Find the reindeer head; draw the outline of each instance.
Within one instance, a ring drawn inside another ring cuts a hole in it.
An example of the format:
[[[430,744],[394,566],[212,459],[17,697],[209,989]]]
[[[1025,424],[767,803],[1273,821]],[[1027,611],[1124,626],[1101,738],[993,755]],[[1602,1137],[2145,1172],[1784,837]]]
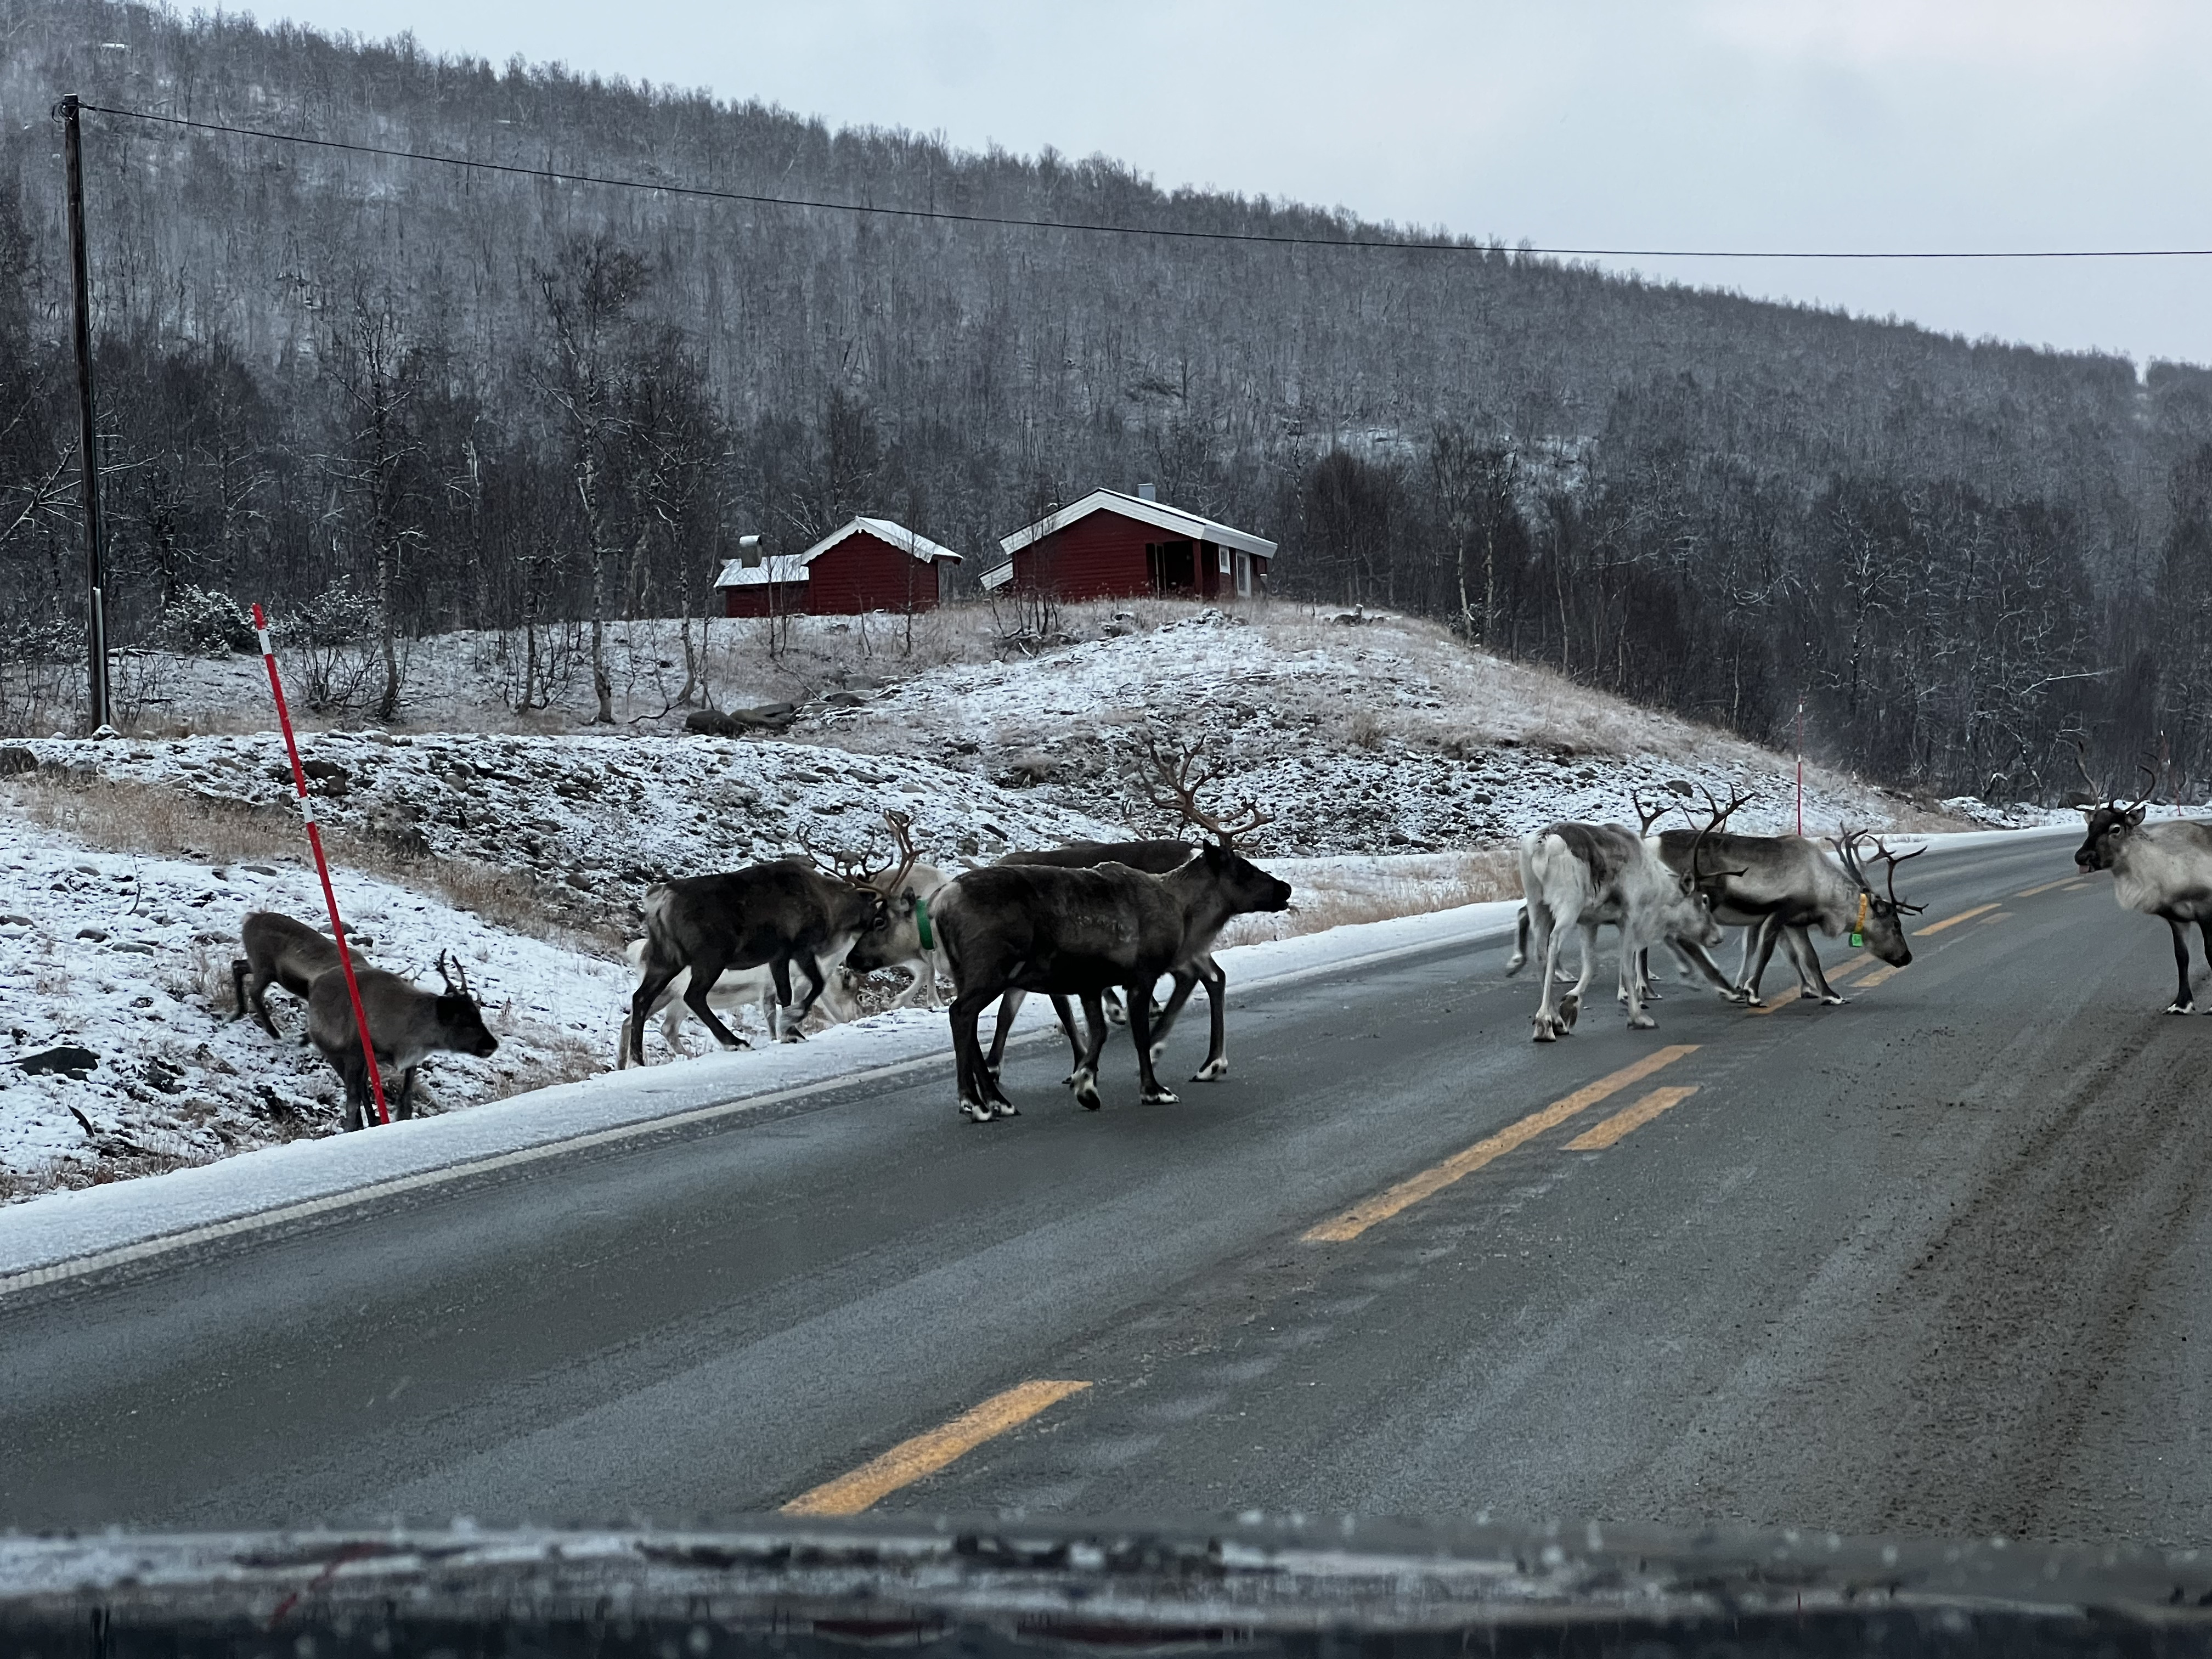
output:
[[[2141,763],[2137,769],[2150,781],[2147,793],[2133,803],[2122,804],[2107,785],[2101,786],[2087,772],[2085,750],[2078,740],[2074,744],[2078,768],[2097,805],[2081,807],[2086,821],[2086,839],[2074,857],[2078,868],[2086,872],[2112,869],[2120,856],[2130,836],[2144,823],[2148,803],[2161,791],[2162,771]]]
[[[435,1018],[440,1033],[440,1046],[447,1050],[485,1058],[495,1052],[499,1044],[483,1021],[481,1007],[471,993],[462,962],[441,951],[434,964],[446,988],[444,994],[435,997]]]
[[[1903,916],[1920,914],[1926,907],[1905,903],[1893,891],[1897,866],[1926,851],[1924,848],[1904,855],[1894,854],[1876,837],[1865,831],[1844,831],[1833,843],[1859,894],[1852,929],[1862,933],[1868,948],[1881,961],[1899,968],[1909,964],[1912,957],[1903,930]],[[1873,858],[1884,866],[1886,896],[1875,892],[1865,867],[1863,848],[1871,846]]]
[[[1680,901],[1675,925],[1669,931],[1711,949],[1722,942],[1723,929],[1713,914],[1729,881],[1747,872],[1741,869],[1707,868],[1707,838],[1718,831],[1729,816],[1749,799],[1731,791],[1731,801],[1724,807],[1706,790],[1709,820],[1696,830],[1690,847],[1686,869],[1676,876]]]

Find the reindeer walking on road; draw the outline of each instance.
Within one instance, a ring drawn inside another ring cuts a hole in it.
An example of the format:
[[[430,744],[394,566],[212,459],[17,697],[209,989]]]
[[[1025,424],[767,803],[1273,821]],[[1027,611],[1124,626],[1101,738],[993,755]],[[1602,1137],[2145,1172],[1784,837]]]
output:
[[[2159,790],[2160,775],[2148,765],[2139,769],[2150,777],[2150,791],[2136,800],[2123,805],[2109,788],[2098,786],[2081,761],[2081,772],[2099,805],[2083,807],[2087,835],[2075,856],[2078,869],[2112,872],[2116,902],[2122,907],[2159,917],[2169,925],[2178,977],[2177,993],[2164,1012],[2182,1016],[2195,1012],[2187,928],[2194,923],[2209,966],[2212,968],[2212,822],[2175,819],[2146,823],[2147,807]]]

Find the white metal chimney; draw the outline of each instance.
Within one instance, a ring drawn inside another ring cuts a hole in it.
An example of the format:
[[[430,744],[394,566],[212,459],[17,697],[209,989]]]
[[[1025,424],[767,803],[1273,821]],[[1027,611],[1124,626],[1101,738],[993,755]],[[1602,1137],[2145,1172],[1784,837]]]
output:
[[[1158,498],[1155,483],[1144,483],[1138,485],[1137,495],[1139,499],[1147,501],[1157,501]]]

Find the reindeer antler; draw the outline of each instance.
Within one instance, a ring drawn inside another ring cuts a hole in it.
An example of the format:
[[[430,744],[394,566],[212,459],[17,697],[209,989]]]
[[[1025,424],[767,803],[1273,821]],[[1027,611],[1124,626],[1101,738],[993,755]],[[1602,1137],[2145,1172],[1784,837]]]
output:
[[[885,809],[884,816],[893,838],[899,862],[869,878],[867,884],[874,885],[888,896],[897,893],[909,872],[919,861],[921,855],[911,837],[912,818],[910,813],[896,809]]]
[[[2077,767],[2089,792],[2095,801],[2101,804],[2110,801],[2113,799],[2109,782],[2101,785],[2090,773],[2086,762],[2086,744],[2080,738],[2069,738],[2069,742],[2075,754]]]
[[[1203,767],[1204,743],[1176,745],[1173,760],[1163,754],[1156,740],[1147,735],[1145,750],[1154,775],[1139,778],[1148,802],[1158,810],[1175,812],[1189,825],[1211,834],[1224,848],[1233,848],[1237,840],[1274,821],[1249,798],[1237,807],[1234,820],[1226,823],[1199,804],[1198,791],[1218,781],[1223,772],[1219,767]]]
[[[1662,803],[1648,810],[1641,799],[1639,792],[1632,792],[1632,805],[1639,820],[1639,833],[1646,838],[1650,836],[1655,824],[1672,808],[1672,803]]]
[[[452,957],[453,971],[448,970],[449,952],[441,950],[434,964],[448,994],[468,995],[469,992],[465,964],[457,957]],[[456,972],[459,976],[457,984],[455,975]]]
[[[1711,816],[1707,829],[1708,832],[1718,830],[1737,810],[1750,803],[1752,797],[1741,792],[1731,783],[1730,798],[1726,806],[1721,805],[1709,788],[1701,784],[1699,787],[1705,799]]]
[[[1898,866],[1913,857],[1920,856],[1928,850],[1924,846],[1903,855],[1893,854],[1878,837],[1874,837],[1875,856],[1885,862],[1888,898],[1893,908],[1901,913],[1916,915],[1923,912],[1927,906],[1910,904],[1901,900],[1895,892],[1895,877]]]
[[[817,872],[830,878],[855,885],[864,884],[866,866],[865,857],[856,858],[840,849],[830,849],[826,853],[815,846],[803,830],[794,834],[794,837]]]

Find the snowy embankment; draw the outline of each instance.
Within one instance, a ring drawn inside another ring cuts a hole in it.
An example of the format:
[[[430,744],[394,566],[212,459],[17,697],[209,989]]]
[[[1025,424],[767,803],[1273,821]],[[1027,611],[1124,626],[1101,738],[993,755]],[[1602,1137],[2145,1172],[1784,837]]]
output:
[[[792,854],[803,840],[826,852],[889,854],[884,810],[905,810],[924,857],[956,870],[963,856],[988,859],[1012,848],[1126,833],[1115,824],[1042,799],[1019,795],[920,758],[864,756],[792,743],[679,737],[520,736],[462,733],[398,734],[376,731],[303,734],[301,747],[322,823],[360,836],[397,860],[424,855],[526,872],[541,907],[553,921],[604,932],[629,929],[651,882]],[[21,745],[40,760],[41,775],[65,781],[94,780],[162,790],[213,806],[295,814],[289,764],[272,732],[153,740],[37,740]]]
[[[249,1217],[256,1226],[426,1185],[463,1166],[487,1170],[720,1117],[771,1112],[809,1094],[933,1070],[942,1073],[945,1133],[1002,1133],[1009,1126],[969,1126],[957,1117],[945,1016],[911,1009],[884,1013],[833,1029],[806,1042],[611,1073],[447,1115],[283,1146],[151,1179],[53,1193],[0,1211],[0,1292],[43,1281],[60,1262],[82,1272],[197,1238],[219,1236]],[[1222,951],[1220,962],[1240,992],[1431,949],[1469,945],[1510,929],[1515,906],[1510,901],[1398,918]],[[1059,1040],[1048,1002],[1037,997],[1026,1005],[1016,1031]],[[1030,1110],[1066,1109],[1058,1093],[1030,1103]],[[1192,1084],[1185,1097],[1198,1104],[1207,1085]]]
[[[1068,805],[1115,799],[1154,828],[1165,822],[1128,799],[1127,776],[1140,762],[1146,737],[1203,738],[1224,771],[1223,796],[1258,800],[1273,819],[1254,841],[1263,851],[1292,856],[1460,848],[1508,840],[1561,817],[1632,822],[1632,796],[1702,805],[1702,789],[1749,797],[1734,822],[1746,831],[1780,832],[1796,823],[1796,769],[1789,757],[1576,685],[1556,674],[1473,651],[1434,625],[1385,617],[1349,627],[1292,612],[1247,614],[1203,611],[1156,627],[1063,646],[1033,658],[931,669],[850,706],[812,708],[790,735],[881,756],[927,754],[1012,788]],[[1807,830],[1950,826],[1892,793],[1808,765],[1803,807]]]

